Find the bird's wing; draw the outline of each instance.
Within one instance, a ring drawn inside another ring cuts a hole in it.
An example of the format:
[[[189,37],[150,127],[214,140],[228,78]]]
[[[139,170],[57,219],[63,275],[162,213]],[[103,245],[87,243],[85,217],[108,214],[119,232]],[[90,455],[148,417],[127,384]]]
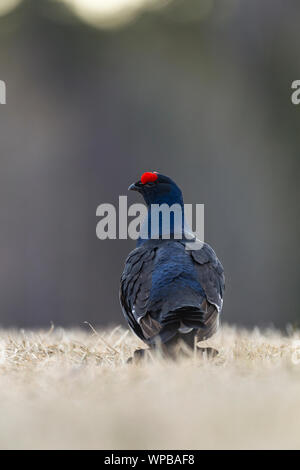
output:
[[[126,261],[124,271],[121,277],[120,296],[120,300],[124,316],[127,320],[129,325],[139,338],[144,341],[150,335],[150,330],[147,334],[147,328],[152,331],[161,328],[154,320],[148,324],[140,321],[145,317],[151,289],[152,271],[153,271],[156,248],[140,246],[131,252]]]
[[[204,242],[202,248],[195,250],[186,250],[186,253],[189,253],[192,258],[198,277],[199,282],[204,291],[208,302],[216,307],[217,311],[220,312],[223,304],[223,295],[225,287],[225,279],[223,267],[212,248]]]

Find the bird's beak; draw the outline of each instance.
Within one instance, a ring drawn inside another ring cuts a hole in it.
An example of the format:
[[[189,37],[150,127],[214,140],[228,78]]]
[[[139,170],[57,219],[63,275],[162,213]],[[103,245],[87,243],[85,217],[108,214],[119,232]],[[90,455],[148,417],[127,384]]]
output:
[[[139,183],[135,183],[131,184],[128,188],[128,190],[137,191],[141,190],[140,189],[140,187]]]

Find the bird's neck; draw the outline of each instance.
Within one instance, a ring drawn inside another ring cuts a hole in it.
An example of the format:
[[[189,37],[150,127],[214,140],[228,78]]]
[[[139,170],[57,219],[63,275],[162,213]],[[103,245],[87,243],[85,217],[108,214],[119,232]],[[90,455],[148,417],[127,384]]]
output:
[[[181,195],[176,198],[169,198],[165,197],[161,198],[157,198],[151,203],[147,204],[148,212],[143,224],[141,228],[140,237],[137,244],[140,245],[149,239],[171,239],[183,237],[184,233],[185,220],[184,217],[184,205],[182,196]]]

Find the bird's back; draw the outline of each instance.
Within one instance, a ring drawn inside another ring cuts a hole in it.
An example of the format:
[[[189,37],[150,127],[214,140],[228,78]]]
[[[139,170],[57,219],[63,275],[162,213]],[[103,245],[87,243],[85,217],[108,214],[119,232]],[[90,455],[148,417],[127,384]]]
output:
[[[197,278],[197,273],[192,259],[185,250],[183,245],[177,241],[172,240],[167,242],[163,242],[158,246],[154,260],[152,275],[152,282],[148,307],[148,310],[157,315],[160,321],[166,320],[169,312],[185,307],[199,307],[202,303],[205,297],[205,293]]]
[[[219,312],[221,308],[224,280],[223,269],[212,249],[206,244],[199,250],[186,250],[185,242],[181,240],[149,240],[130,254],[126,262],[125,269],[121,279],[121,302],[124,314],[132,328],[141,339],[151,344],[158,338],[165,343],[171,339],[180,332],[187,332],[193,329],[202,332],[202,337],[209,336],[214,333],[217,327]]]

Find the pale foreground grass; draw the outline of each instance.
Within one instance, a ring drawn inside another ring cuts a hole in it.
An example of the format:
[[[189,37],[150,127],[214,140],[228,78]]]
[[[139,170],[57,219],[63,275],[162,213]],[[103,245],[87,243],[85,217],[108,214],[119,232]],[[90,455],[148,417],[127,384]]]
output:
[[[220,333],[208,343],[220,350],[220,355],[214,360],[191,357],[173,364],[152,356],[147,364],[127,365],[126,360],[139,343],[132,334],[121,328],[98,332],[56,329],[52,331],[30,332],[0,331],[0,449],[223,449],[300,448],[300,367],[295,350],[295,341],[300,337],[297,332],[284,336],[276,332],[243,331],[224,326]]]

